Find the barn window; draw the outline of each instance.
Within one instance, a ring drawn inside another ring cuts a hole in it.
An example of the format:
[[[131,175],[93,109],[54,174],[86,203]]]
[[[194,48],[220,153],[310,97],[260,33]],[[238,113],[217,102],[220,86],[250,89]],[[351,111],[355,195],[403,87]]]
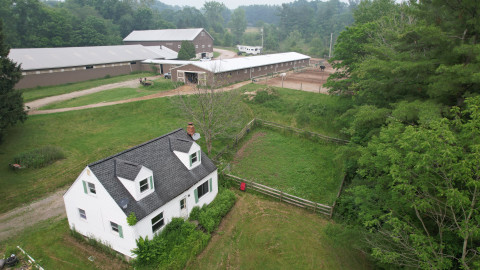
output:
[[[245,68],[244,73],[248,73],[248,70],[246,69]]]
[[[202,45],[202,48],[205,48],[205,45]]]
[[[87,69],[93,69],[93,65],[88,65],[84,68]]]
[[[130,64],[136,64],[136,61],[131,61]]]
[[[211,44],[208,44],[209,49],[211,46]]]
[[[198,49],[198,45],[194,45],[196,46],[194,47]]]
[[[178,45],[179,50],[181,47],[181,45]]]
[[[163,211],[161,213],[154,217],[151,221],[152,225],[152,229],[153,233],[154,233],[164,225]]]
[[[205,32],[201,32],[201,36],[205,36]]]
[[[259,66],[258,71],[261,71],[261,67],[260,68]]]

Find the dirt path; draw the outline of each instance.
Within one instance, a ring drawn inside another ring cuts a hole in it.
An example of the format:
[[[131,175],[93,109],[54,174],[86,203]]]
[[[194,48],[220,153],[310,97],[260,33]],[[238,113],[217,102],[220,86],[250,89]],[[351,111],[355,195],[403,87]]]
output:
[[[150,95],[124,100],[109,102],[105,102],[75,107],[54,109],[48,110],[34,110],[29,111],[29,115],[44,114],[48,114],[61,112],[81,110],[85,109],[101,107],[114,105],[144,100],[173,96],[178,95],[190,95],[195,93],[195,89],[188,85],[184,85],[179,88],[163,92],[157,93]],[[222,88],[222,91],[228,91],[239,88],[252,82],[250,81],[245,81],[226,87]]]
[[[0,214],[0,241],[4,240],[9,237],[39,222],[50,218],[59,219],[66,217],[66,214],[63,199],[63,195],[66,191],[64,188],[47,197],[23,207],[16,208],[9,212]]]
[[[235,58],[239,57],[235,52],[227,50],[222,49],[214,48],[214,52],[216,52],[220,53],[220,56],[213,59],[228,59]]]
[[[106,90],[123,87],[128,88],[138,88],[140,84],[138,79],[104,85],[84,90],[72,92],[70,93],[54,96],[44,98],[32,101],[25,104],[26,107],[30,107],[29,113],[36,110],[41,107],[45,106],[52,103],[63,101],[90,94]],[[147,77],[148,80],[155,80],[161,76],[154,76],[152,77]]]

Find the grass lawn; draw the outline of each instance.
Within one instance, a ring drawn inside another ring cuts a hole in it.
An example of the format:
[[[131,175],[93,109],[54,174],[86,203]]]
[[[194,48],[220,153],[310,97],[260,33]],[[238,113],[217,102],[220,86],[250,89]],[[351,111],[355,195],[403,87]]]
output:
[[[152,73],[134,73],[136,74],[123,75],[109,78],[105,78],[86,81],[82,82],[65,84],[61,85],[40,87],[34,88],[24,89],[20,90],[23,94],[24,101],[27,102],[42,98],[83,90],[103,85],[135,79],[142,77],[152,76]]]
[[[0,254],[4,253],[6,249],[11,250],[17,246],[19,246],[23,249],[31,256],[45,269],[128,269],[129,265],[125,262],[115,257],[74,238],[70,234],[66,218],[59,221],[55,221],[49,220],[39,223],[33,227],[25,229],[21,234],[0,243]],[[93,262],[87,259],[91,256],[95,257]],[[16,249],[17,255],[24,255],[17,249]]]
[[[246,101],[256,117],[262,119],[319,133],[340,138],[347,138],[340,131],[343,126],[343,121],[338,117],[354,105],[350,99],[342,97],[295,90],[272,87],[277,92],[277,96],[262,103],[251,101]],[[242,88],[242,91],[249,92],[261,89],[265,89],[265,85],[249,84]]]
[[[354,247],[359,240],[358,235],[350,234],[344,242],[335,235],[330,235],[333,227],[337,233],[342,232],[342,228],[325,219],[306,210],[251,194],[237,192],[239,198],[236,204],[229,214],[224,218],[217,232],[212,238],[208,246],[186,269],[317,269],[326,269],[330,270],[341,269],[374,269],[367,258]]]
[[[334,201],[342,180],[342,160],[336,160],[336,150],[341,146],[321,141],[315,142],[300,137],[296,135],[283,135],[282,133],[264,128],[257,128],[243,140],[243,144],[235,155],[232,164],[232,174],[254,181],[305,199],[325,204],[332,205]]]
[[[171,98],[160,98],[92,109],[44,115],[33,115],[24,123],[8,129],[3,142],[0,146],[0,197],[3,201],[0,205],[0,213],[5,212],[22,204],[44,197],[60,188],[70,185],[86,165],[179,128],[185,128],[190,119],[182,118],[180,111],[173,103]],[[27,169],[16,171],[11,170],[8,166],[16,155],[46,145],[53,145],[61,147],[66,154],[66,158],[41,169]],[[213,144],[213,154],[222,149],[229,140],[216,140]],[[199,144],[206,150],[204,139],[200,139]],[[246,116],[245,123],[253,116]]]
[[[175,89],[174,83],[170,80],[166,80],[162,78],[154,81],[154,86],[141,86],[138,88],[119,88],[107,90],[84,96],[79,97],[64,101],[56,103],[50,104],[41,108],[42,110],[52,109],[74,107],[105,102],[109,102],[128,99],[145,96],[153,94],[164,91]]]

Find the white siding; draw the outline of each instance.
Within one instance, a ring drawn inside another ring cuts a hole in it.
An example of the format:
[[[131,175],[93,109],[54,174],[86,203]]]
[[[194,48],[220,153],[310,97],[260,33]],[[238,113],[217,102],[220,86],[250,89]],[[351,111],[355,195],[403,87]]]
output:
[[[70,188],[64,195],[64,199],[66,211],[70,227],[75,229],[80,233],[89,237],[95,238],[110,246],[115,250],[123,254],[131,256],[131,249],[136,247],[135,239],[137,238],[136,232],[127,223],[126,216],[120,208],[107,192],[92,172],[86,167]],[[82,181],[87,181],[94,184],[96,189],[96,195],[85,194]],[[122,226],[123,238],[119,237],[119,235],[112,232],[110,224],[110,220]],[[87,218],[86,220],[81,219],[79,215],[78,208],[85,210]]]

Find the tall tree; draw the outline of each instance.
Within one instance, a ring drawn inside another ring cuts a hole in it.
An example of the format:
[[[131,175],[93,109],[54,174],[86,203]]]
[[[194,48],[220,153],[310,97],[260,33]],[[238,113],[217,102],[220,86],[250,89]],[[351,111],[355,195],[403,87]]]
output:
[[[23,99],[20,91],[14,89],[15,84],[21,79],[21,72],[20,65],[13,62],[8,58],[9,48],[4,44],[3,27],[3,23],[0,18],[0,71],[1,69],[0,78],[0,141],[6,132],[6,128],[15,124],[20,121],[21,122],[25,121],[27,116],[24,107]]]
[[[231,130],[240,127],[244,113],[240,95],[238,91],[224,91],[220,88],[208,87],[190,84],[194,91],[193,95],[186,96],[182,95],[178,95],[178,105],[180,109],[187,121],[192,121],[200,132],[206,143],[208,154],[210,155],[213,147],[212,144],[214,139],[231,136]]]
[[[234,37],[234,42],[239,45],[242,41],[242,36],[246,29],[247,25],[247,23],[245,15],[245,10],[241,8],[236,8],[238,9],[235,9],[232,15],[230,20],[229,25],[232,30]]]
[[[209,30],[214,32],[223,34],[224,30],[224,19],[222,15],[222,13],[226,8],[226,6],[222,3],[214,1],[208,1],[204,3],[203,7],[205,18],[206,18]]]
[[[181,60],[188,60],[193,58],[197,55],[196,54],[195,48],[193,43],[189,41],[182,41],[181,46],[181,48],[178,53],[178,59]]]

